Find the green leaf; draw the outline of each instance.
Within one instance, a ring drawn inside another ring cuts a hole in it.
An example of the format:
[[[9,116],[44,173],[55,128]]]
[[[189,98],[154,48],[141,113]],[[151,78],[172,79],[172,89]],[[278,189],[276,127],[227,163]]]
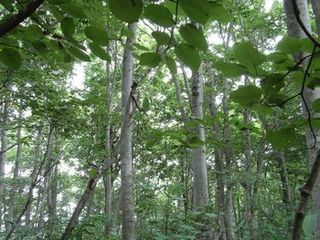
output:
[[[267,57],[268,60],[276,64],[281,64],[287,61],[288,59],[288,58],[287,54],[285,54],[281,52],[276,52],[269,54]]]
[[[22,59],[20,54],[17,50],[10,48],[4,48],[0,53],[0,61],[2,61],[7,67],[11,69],[16,70],[20,68],[22,63]]]
[[[150,102],[148,98],[149,97],[145,97],[143,100],[142,106],[144,111],[148,111],[150,108]]]
[[[198,137],[196,136],[194,136],[190,138],[187,145],[191,148],[197,148],[204,145],[206,143]]]
[[[285,36],[277,45],[277,49],[282,52],[289,54],[292,54],[297,52],[300,51],[303,46],[303,42],[298,38],[287,36]]]
[[[151,4],[147,6],[144,11],[144,17],[161,26],[165,27],[169,27],[173,25],[174,23],[173,16],[169,10],[170,9],[168,9],[162,5],[152,4]]]
[[[225,77],[238,77],[240,76],[248,73],[248,69],[245,67],[239,64],[232,63],[218,62],[214,64],[217,70],[221,71]]]
[[[320,112],[320,99],[316,99],[312,104],[312,110],[316,112]]]
[[[60,6],[63,11],[76,18],[86,18],[86,15],[83,9],[85,9],[82,6],[74,2],[68,2],[66,3],[60,5]]]
[[[259,102],[260,99],[262,94],[262,90],[259,88],[253,85],[249,85],[245,86],[241,86],[236,90],[231,92],[230,95],[230,99],[235,102],[238,103],[243,106],[247,106],[252,104],[255,103]]]
[[[263,104],[257,103],[259,104],[255,104],[254,106],[254,110],[260,115],[264,116],[269,115],[273,113],[273,108],[265,105]]]
[[[227,23],[231,21],[231,16],[227,10],[220,4],[215,2],[210,2],[211,7],[210,10],[210,20],[216,20],[222,23]]]
[[[100,45],[105,46],[108,44],[108,38],[109,38],[108,34],[105,29],[98,27],[94,26],[90,26],[85,28],[84,32],[87,38],[88,38],[94,42]]]
[[[192,0],[180,0],[179,3],[179,4],[184,11],[190,19],[199,23],[204,24],[206,23],[209,18],[211,11],[211,5],[205,0],[196,0],[198,1]]]
[[[314,233],[316,229],[316,219],[317,215],[315,214],[309,214],[304,218],[302,226],[304,234],[311,237]]]
[[[193,47],[187,44],[183,43],[181,43],[175,47],[175,52],[179,59],[186,65],[191,68],[191,69],[197,71],[200,66],[201,62],[199,52]]]
[[[83,61],[87,61],[90,62],[90,57],[83,51],[78,48],[74,47],[70,46],[72,47],[67,48],[67,50],[70,54],[79,59]]]
[[[161,60],[161,57],[159,53],[142,53],[140,56],[140,63],[141,65],[145,65],[151,67],[157,67]]]
[[[166,56],[164,57],[164,61],[171,73],[172,74],[174,75],[177,74],[177,66],[175,61],[172,57]]]
[[[153,33],[152,31],[152,35],[155,39],[158,45],[166,45],[168,44],[170,40],[170,36],[166,33],[158,31],[154,31]]]
[[[205,53],[208,49],[208,46],[204,35],[202,30],[200,29],[199,29],[192,24],[186,24],[188,25],[181,26],[179,30],[179,32],[183,39],[192,46],[204,51]]]
[[[64,35],[69,36],[67,37],[71,37],[75,32],[75,24],[73,18],[69,17],[64,17],[66,18],[63,18],[60,24],[61,29]]]
[[[137,22],[139,19],[142,12],[143,7],[142,0],[109,0],[109,4],[111,12],[119,19],[126,22],[130,23]]]
[[[245,42],[241,43],[238,43],[234,45],[233,52],[235,57],[238,61],[249,69],[249,71],[253,72],[253,73],[257,74],[257,67],[263,63],[266,59],[264,55],[257,50],[252,44],[251,42]]]
[[[105,50],[97,44],[93,43],[95,42],[90,42],[89,45],[89,47],[93,54],[94,54],[98,57],[103,60],[105,60],[109,62],[111,62],[111,58]]]
[[[34,40],[36,41],[32,41],[31,43],[34,49],[35,48],[38,52],[43,53],[44,53],[48,51],[48,47],[47,46],[43,41],[39,40]]]
[[[298,136],[296,133],[294,128],[283,128],[279,130],[276,130],[268,131],[266,136],[268,141],[272,144],[273,147],[277,149],[281,149],[285,148],[290,147],[296,144],[298,137]]]

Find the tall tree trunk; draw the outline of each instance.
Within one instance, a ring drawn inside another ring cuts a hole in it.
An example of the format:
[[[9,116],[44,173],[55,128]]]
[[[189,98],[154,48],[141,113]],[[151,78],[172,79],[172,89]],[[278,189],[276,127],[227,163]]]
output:
[[[33,155],[33,159],[34,164],[32,172],[30,178],[31,178],[31,182],[34,182],[36,177],[37,170],[37,166],[40,160],[41,144],[42,127],[39,127],[36,138],[35,143],[35,147]],[[32,203],[30,203],[27,207],[25,215],[25,226],[30,229],[31,229],[31,217],[32,207]],[[33,191],[31,191],[30,194],[31,199],[33,199]]]
[[[320,0],[311,0],[313,12],[314,13],[316,25],[318,34],[320,35]]]
[[[1,134],[0,139],[1,137],[0,160],[0,228],[1,230],[4,224],[3,222],[5,210],[5,183],[4,179],[5,175],[5,166],[7,159],[7,153],[8,143],[7,132],[9,117],[9,94],[4,97],[5,102],[4,100],[2,111],[2,117],[0,133]]]
[[[286,16],[288,34],[293,37],[300,38],[305,38],[307,37],[301,28],[296,19],[296,18],[292,2],[292,0],[284,0],[284,5]],[[317,215],[315,227],[315,239],[320,239],[320,180],[319,177],[312,192],[313,210]],[[316,159],[317,153],[320,149],[319,142],[319,131],[314,131],[317,137],[316,147],[312,148],[314,141],[313,134],[308,126],[305,131],[306,131],[306,140],[308,149],[308,157],[310,166],[312,166]],[[309,32],[311,32],[310,18],[308,10],[308,2],[305,0],[296,0],[297,5],[300,13],[300,18]],[[308,108],[311,111],[311,107],[313,102],[320,97],[320,91],[318,87],[313,90],[307,87],[306,86],[303,93],[306,100]],[[295,55],[295,60],[298,61],[302,58],[303,54]],[[304,112],[306,113],[306,107],[303,103]],[[312,118],[315,117],[315,113],[311,112]],[[316,23],[319,24],[319,22]]]
[[[207,205],[209,201],[208,192],[207,168],[206,164],[205,144],[196,148],[193,148],[191,153],[193,164],[193,173],[194,177],[193,184],[193,205],[195,209],[200,209]],[[191,105],[192,117],[196,120],[203,120],[203,91],[204,85],[203,80],[199,72],[193,71],[192,74],[191,99]],[[194,130],[194,135],[205,143],[205,133],[204,126],[199,122],[197,126]]]
[[[226,232],[227,240],[233,240],[233,200],[232,196],[233,192],[232,173],[233,166],[232,165],[233,156],[232,143],[231,126],[230,128],[229,116],[228,101],[227,97],[229,93],[229,89],[228,82],[224,80],[224,90],[222,102],[223,106],[224,118],[224,129],[223,133],[225,138],[223,138],[226,143],[224,148],[225,156],[225,169],[228,169],[228,172],[225,172],[226,185],[225,204],[225,220]]]
[[[106,114],[107,114],[106,118],[105,140],[106,162],[110,162],[111,160],[112,143],[111,134],[111,115],[112,107],[113,85],[113,79],[110,75],[110,65],[107,61],[106,66]],[[106,239],[109,237],[112,224],[112,194],[113,190],[112,181],[112,169],[111,167],[107,174],[103,176],[104,189],[105,199],[104,210],[106,217],[106,221],[104,230]],[[116,64],[117,60],[116,58],[117,50],[115,50],[115,55],[114,59],[115,63],[115,70],[116,68]],[[108,54],[110,52],[110,48],[108,45],[107,50]]]
[[[121,137],[121,147],[120,151],[121,163],[121,199],[122,221],[122,240],[136,240],[135,231],[135,219],[133,195],[133,169],[132,146],[132,137],[133,123],[132,117],[134,110],[134,97],[136,89],[136,83],[133,82],[133,62],[132,47],[135,41],[135,36],[137,25],[137,23],[131,23],[128,28],[131,34],[127,39],[123,57],[123,67],[122,90],[122,94],[121,98],[122,102],[122,114]]]
[[[19,121],[16,135],[17,147],[15,161],[13,173],[13,181],[11,189],[9,194],[9,198],[7,214],[6,234],[8,234],[11,230],[12,224],[14,220],[14,207],[16,199],[16,193],[18,188],[17,181],[19,176],[20,162],[22,159],[22,150],[21,135],[21,131],[22,111],[20,107],[19,114]]]

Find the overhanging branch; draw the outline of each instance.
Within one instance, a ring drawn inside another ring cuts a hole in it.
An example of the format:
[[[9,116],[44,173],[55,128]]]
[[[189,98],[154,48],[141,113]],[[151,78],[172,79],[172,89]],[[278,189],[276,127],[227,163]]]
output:
[[[1,37],[12,30],[13,29],[26,19],[34,12],[35,12],[37,8],[38,8],[43,4],[44,0],[32,0],[27,4],[26,8],[20,11],[15,15],[14,15],[8,19],[4,22],[0,24],[0,37]]]

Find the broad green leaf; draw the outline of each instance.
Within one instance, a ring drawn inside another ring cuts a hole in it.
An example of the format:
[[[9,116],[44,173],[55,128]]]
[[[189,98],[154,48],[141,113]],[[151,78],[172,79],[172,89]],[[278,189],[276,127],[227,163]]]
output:
[[[75,24],[73,18],[69,17],[65,17],[65,19],[64,17],[60,24],[61,29],[64,35],[69,36],[67,37],[71,37],[74,34],[75,30]]]
[[[281,149],[293,146],[296,144],[298,137],[298,136],[296,133],[294,128],[281,128],[283,129],[268,131],[266,136],[268,141],[272,144],[273,147],[277,149]]]
[[[187,145],[191,148],[197,148],[204,145],[206,143],[199,138],[200,137],[194,136],[190,138]]]
[[[215,68],[222,72],[225,77],[238,77],[242,75],[247,74],[248,72],[247,68],[239,64],[232,63],[218,62],[214,64]]]
[[[302,227],[305,235],[311,237],[314,233],[316,229],[316,219],[317,215],[315,214],[309,214],[307,215],[306,215],[303,221]]]
[[[16,50],[12,48],[4,48],[0,53],[0,61],[1,61],[9,68],[15,70],[19,69],[21,67],[22,61],[20,53]]]
[[[281,64],[288,60],[288,58],[287,54],[285,54],[281,52],[276,52],[269,54],[267,57],[268,60],[276,64]]]
[[[179,30],[179,32],[183,39],[192,46],[204,51],[205,53],[208,49],[208,46],[204,35],[202,30],[200,29],[199,29],[192,24],[186,24],[188,25],[181,26]]]
[[[170,9],[168,9],[162,5],[152,4],[151,4],[147,6],[144,11],[144,17],[161,26],[165,27],[169,27],[173,25],[174,23],[173,16],[169,10]]]
[[[277,49],[282,52],[289,54],[292,54],[297,52],[300,51],[303,46],[303,44],[301,40],[300,39],[288,36],[285,36],[277,45]]]
[[[111,58],[105,50],[97,44],[93,43],[95,42],[90,42],[89,45],[89,47],[93,54],[94,54],[98,57],[103,60],[105,60],[109,62],[111,62]]]
[[[158,31],[154,31],[153,33],[152,31],[152,35],[155,39],[158,45],[166,45],[168,44],[170,40],[170,36],[166,33]]]
[[[312,104],[312,110],[316,112],[320,112],[320,99],[316,99]]]
[[[87,37],[94,42],[100,45],[105,46],[108,44],[108,39],[109,37],[107,31],[102,28],[94,26],[90,26],[85,28],[84,32],[86,36]]]
[[[200,67],[201,61],[200,56],[198,50],[188,44],[182,43],[175,47],[175,52],[179,59],[187,66],[196,71]]]
[[[255,103],[259,102],[260,99],[262,94],[262,90],[259,88],[253,85],[249,85],[245,86],[241,86],[236,90],[231,92],[230,95],[230,99],[235,102],[238,103],[243,106],[247,106],[252,104]]]
[[[145,65],[151,67],[157,67],[161,60],[161,57],[159,53],[142,53],[140,56],[140,63],[141,65]]]
[[[48,51],[48,47],[47,46],[43,41],[39,40],[34,40],[36,41],[32,41],[31,43],[34,49],[35,48],[38,52],[43,53],[44,53]]]
[[[150,102],[148,98],[149,97],[145,97],[143,100],[142,105],[144,111],[148,111],[150,108]]]
[[[131,23],[138,21],[142,12],[143,6],[142,0],[108,0],[111,12],[119,19],[126,22]]]
[[[242,43],[237,43],[233,48],[233,52],[235,57],[238,61],[249,69],[252,73],[257,74],[258,72],[257,68],[260,65],[266,60],[265,56],[261,53],[253,46],[251,42],[244,42]]]
[[[138,49],[141,50],[146,51],[150,51],[150,49],[140,44],[136,43],[134,43],[133,46]]]
[[[210,10],[210,20],[216,20],[222,23],[227,23],[231,21],[231,16],[227,10],[220,4],[215,2],[210,2],[211,7]]]
[[[273,113],[273,108],[265,105],[263,104],[257,103],[259,104],[255,104],[253,108],[258,114],[264,116],[269,115]]]
[[[164,61],[171,73],[171,74],[175,75],[177,72],[177,68],[175,60],[172,57],[166,56],[164,57]]]
[[[79,59],[83,61],[88,61],[88,62],[90,61],[90,57],[83,51],[78,48],[74,47],[70,46],[72,47],[67,48],[67,50],[70,54]]]
[[[196,0],[198,1],[192,0],[180,0],[179,3],[179,4],[184,11],[190,19],[199,23],[204,24],[206,23],[209,18],[212,9],[210,3],[205,0]]]
[[[84,11],[82,6],[74,2],[69,2],[65,3],[60,5],[60,6],[63,11],[76,18],[86,18],[86,15]]]

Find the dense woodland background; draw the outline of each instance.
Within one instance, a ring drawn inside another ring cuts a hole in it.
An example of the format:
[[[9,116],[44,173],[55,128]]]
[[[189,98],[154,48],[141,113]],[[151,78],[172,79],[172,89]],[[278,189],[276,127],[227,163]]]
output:
[[[128,240],[205,239],[209,240],[258,239],[274,240],[287,239],[320,239],[320,185],[317,179],[320,169],[320,158],[317,154],[320,123],[320,94],[317,88],[320,83],[320,0],[295,0],[273,1],[265,0],[66,0],[0,0],[0,233],[0,239],[119,239]]]

